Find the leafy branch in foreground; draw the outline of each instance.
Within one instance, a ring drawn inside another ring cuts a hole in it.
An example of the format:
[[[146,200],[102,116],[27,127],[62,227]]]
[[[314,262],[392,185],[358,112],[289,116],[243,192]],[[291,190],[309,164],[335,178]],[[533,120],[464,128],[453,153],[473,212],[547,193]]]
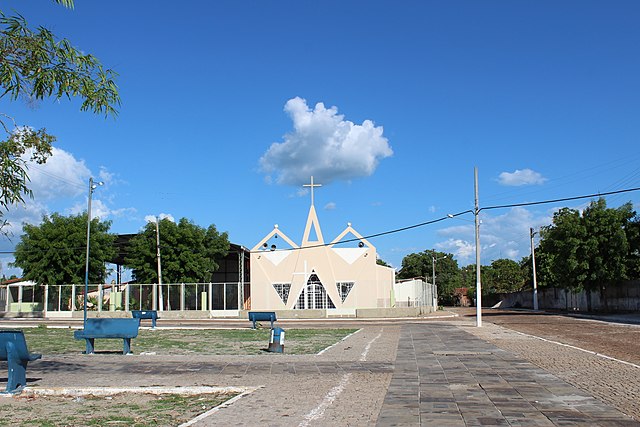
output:
[[[64,39],[57,41],[53,33],[44,27],[39,27],[36,31],[30,29],[24,17],[19,15],[6,17],[0,11],[0,84],[3,90],[0,99],[8,95],[12,101],[24,96],[28,100],[41,100],[47,97],[58,99],[65,97],[69,98],[78,96],[83,99],[81,111],[91,111],[97,114],[117,114],[116,106],[120,104],[118,90],[114,80],[116,73],[111,70],[105,70],[97,58],[90,54],[85,54],[74,48],[68,40]]]
[[[23,99],[28,102],[38,101],[47,98],[56,99],[78,97],[82,99],[81,110],[100,114],[116,116],[120,100],[115,78],[117,74],[109,69],[105,69],[97,58],[73,47],[67,39],[58,40],[51,31],[43,27],[32,30],[23,15],[7,16],[0,10],[0,100],[5,99],[12,101]],[[24,196],[34,197],[28,185],[27,163],[32,160],[42,165],[51,154],[51,147],[56,138],[44,129],[35,130],[28,126],[17,126],[16,121],[9,114],[0,111],[0,131],[5,132],[6,138],[0,137],[0,230],[7,224],[1,218],[13,203],[24,203]],[[52,0],[68,8],[73,8],[73,0]]]

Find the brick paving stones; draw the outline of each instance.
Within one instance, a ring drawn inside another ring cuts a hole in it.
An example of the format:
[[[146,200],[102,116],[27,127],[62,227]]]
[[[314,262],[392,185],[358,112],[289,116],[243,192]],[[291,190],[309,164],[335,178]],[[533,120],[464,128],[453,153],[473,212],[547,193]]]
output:
[[[401,327],[395,370],[377,421],[378,426],[590,426],[640,426],[637,422],[586,393],[513,354],[474,336],[454,325],[440,324],[419,325],[413,324]]]

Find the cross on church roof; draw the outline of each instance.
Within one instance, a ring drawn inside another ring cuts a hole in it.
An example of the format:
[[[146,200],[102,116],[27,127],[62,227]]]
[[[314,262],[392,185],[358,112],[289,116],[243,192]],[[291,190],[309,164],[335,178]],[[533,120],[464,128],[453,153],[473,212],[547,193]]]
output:
[[[312,175],[311,178],[311,183],[309,184],[303,184],[303,187],[310,187],[311,189],[311,204],[313,207],[314,203],[314,187],[320,187],[323,185],[319,184],[314,184],[314,179]]]

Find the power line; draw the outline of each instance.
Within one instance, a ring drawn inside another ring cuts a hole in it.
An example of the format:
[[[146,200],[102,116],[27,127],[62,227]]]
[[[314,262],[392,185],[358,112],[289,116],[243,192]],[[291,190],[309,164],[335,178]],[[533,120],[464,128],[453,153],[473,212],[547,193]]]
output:
[[[554,203],[584,199],[624,193],[639,191],[640,187],[633,188],[614,191],[598,193],[587,195],[563,198],[555,199],[533,202],[517,203],[513,204],[499,205],[480,208],[478,211],[498,209],[514,207],[530,206],[537,205]]]
[[[351,239],[344,240],[334,243],[325,243],[295,248],[286,248],[280,250],[297,250],[306,249],[336,245],[371,239],[401,232],[430,225],[463,215],[468,214],[474,214],[474,210],[470,209],[453,214],[451,214],[431,220],[411,225],[368,235],[361,238],[356,237]],[[531,206],[592,198],[626,193],[640,191],[640,187],[632,188],[578,196],[538,201],[489,206],[479,208],[477,212],[478,213],[484,210],[492,210],[519,207]],[[80,248],[56,248],[55,251],[63,251],[76,250]],[[0,254],[15,254],[15,251],[0,251]],[[52,249],[35,249],[29,252],[38,251],[42,252],[52,250]],[[251,253],[258,253],[269,252],[264,250],[250,251]],[[170,245],[162,245],[162,247],[178,249]],[[119,245],[114,243],[114,247]]]
[[[537,205],[592,198],[625,193],[639,191],[640,187],[593,194],[539,201],[490,206],[479,208],[478,212],[485,210],[490,210]],[[363,239],[370,239],[400,232],[429,225],[469,213],[473,214],[474,210],[469,209],[464,211],[420,223],[383,232],[373,234],[361,237]],[[359,238],[353,238],[333,243],[327,243],[308,246],[301,248],[288,248],[283,250],[296,250],[320,247],[348,243],[362,240]],[[261,253],[266,251],[261,250],[259,251],[251,251],[254,253]]]

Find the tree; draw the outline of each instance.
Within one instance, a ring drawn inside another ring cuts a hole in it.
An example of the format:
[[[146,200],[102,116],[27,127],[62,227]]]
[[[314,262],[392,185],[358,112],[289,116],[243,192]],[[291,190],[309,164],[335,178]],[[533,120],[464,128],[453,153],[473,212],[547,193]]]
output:
[[[521,267],[519,263],[510,259],[499,259],[493,261],[490,266],[484,268],[484,277],[483,281],[485,285],[483,291],[486,289],[487,293],[507,293],[520,291],[524,288],[525,280]]]
[[[379,265],[389,267],[393,267],[387,263],[387,262],[380,258],[377,258],[376,260],[376,264]]]
[[[629,254],[629,244],[625,229],[630,220],[635,216],[630,202],[616,209],[607,208],[605,200],[601,198],[591,203],[583,212],[583,220],[587,234],[587,238],[584,243],[585,251],[589,265],[588,274],[585,281],[585,287],[592,289],[600,287],[603,291],[605,285],[609,285],[627,278],[627,258]]]
[[[23,16],[6,16],[0,9],[0,99],[36,101],[51,98],[56,99],[78,97],[82,99],[81,110],[106,115],[116,115],[120,99],[114,79],[117,73],[103,67],[98,59],[75,48],[66,39],[58,40],[52,32],[42,27],[32,30]],[[7,223],[1,219],[11,204],[24,203],[24,197],[33,197],[28,185],[27,160],[44,163],[51,153],[51,147],[56,138],[44,129],[35,130],[27,125],[19,125],[9,113],[0,111],[0,127],[5,136],[0,138],[0,229]],[[69,8],[73,8],[73,0],[54,0],[54,2]]]
[[[45,216],[40,225],[24,224],[23,229],[24,234],[20,242],[16,245],[15,260],[12,265],[22,269],[24,279],[33,281],[38,284],[58,285],[84,283],[85,274],[87,217],[86,213],[67,217],[54,213],[50,217]],[[104,264],[115,256],[114,242],[115,236],[108,233],[111,223],[94,218],[91,222],[89,267],[89,283],[104,283],[108,272]]]
[[[165,218],[159,221],[159,228],[162,272],[163,283],[200,282],[210,282],[213,273],[218,267],[216,260],[225,256],[230,248],[227,232],[219,233],[214,225],[210,225],[207,229],[196,225],[183,217],[177,224]],[[125,257],[125,265],[133,270],[133,278],[140,283],[158,283],[156,251],[156,223],[148,223],[142,231],[131,239],[127,257]]]
[[[627,224],[626,231],[629,244],[629,254],[627,260],[627,272],[629,279],[640,279],[640,216],[637,215]]]
[[[408,279],[418,277],[424,277],[429,281],[433,281],[434,257],[436,260],[435,268],[436,278],[436,284],[440,301],[446,304],[452,304],[454,289],[461,286],[461,279],[460,270],[457,263],[452,254],[445,253],[432,250],[426,250],[422,252],[410,254],[404,257],[402,261],[402,266],[398,274],[398,279]]]
[[[569,289],[592,291],[599,288],[606,302],[605,288],[628,278],[628,270],[633,271],[637,259],[635,253],[636,215],[630,202],[616,209],[607,208],[604,198],[592,202],[581,214],[579,211],[565,208],[555,213],[552,225],[543,228],[541,232],[540,263],[543,277],[555,285]]]
[[[423,277],[425,278],[429,276],[431,271],[432,265],[431,250],[418,253],[413,253],[405,256],[402,261],[402,265],[397,275],[398,279],[409,279],[419,277]]]
[[[584,283],[588,266],[583,255],[582,243],[586,238],[586,231],[582,223],[579,211],[567,208],[563,208],[554,213],[552,224],[541,228],[541,239],[538,253],[547,255],[538,259],[541,267],[541,272],[553,285],[569,289],[581,289]]]

